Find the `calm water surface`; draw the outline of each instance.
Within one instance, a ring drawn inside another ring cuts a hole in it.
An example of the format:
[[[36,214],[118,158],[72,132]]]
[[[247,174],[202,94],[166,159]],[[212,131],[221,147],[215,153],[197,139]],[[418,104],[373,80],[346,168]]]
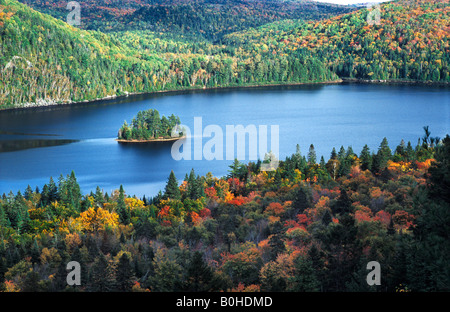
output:
[[[409,141],[415,146],[419,137],[423,135],[423,126],[429,125],[432,136],[444,137],[450,130],[450,89],[437,87],[343,84],[339,85],[309,85],[290,87],[221,90],[160,95],[143,95],[114,100],[50,108],[0,112],[0,193],[23,191],[28,185],[42,187],[52,175],[56,182],[60,174],[67,175],[74,169],[84,194],[100,186],[105,192],[111,192],[122,184],[128,194],[153,196],[165,186],[169,173],[173,169],[180,182],[193,167],[198,175],[210,172],[219,177],[227,174],[232,161],[226,160],[174,160],[171,155],[172,142],[147,145],[123,145],[116,142],[115,137],[124,120],[131,121],[138,111],[152,108],[167,116],[173,113],[179,116],[182,122],[193,130],[194,117],[202,117],[203,128],[209,125],[218,125],[225,131],[227,125],[268,125],[270,134],[270,125],[278,125],[280,133],[279,150],[281,160],[295,152],[296,144],[300,145],[302,154],[306,155],[312,142],[319,158],[322,154],[327,161],[333,147],[351,146],[358,155],[365,143],[373,150],[377,149],[383,137],[387,138],[393,150],[402,140]],[[210,139],[203,138],[203,144]]]

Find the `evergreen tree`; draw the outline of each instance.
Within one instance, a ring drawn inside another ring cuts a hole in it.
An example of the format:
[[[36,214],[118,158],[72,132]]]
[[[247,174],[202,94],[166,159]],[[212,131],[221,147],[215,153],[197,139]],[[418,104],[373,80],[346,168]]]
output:
[[[346,190],[342,188],[339,196],[331,207],[333,213],[341,215],[347,214],[351,212],[352,212],[352,203],[348,195]]]
[[[320,166],[321,168],[325,168],[326,164],[323,156],[321,156],[320,162]]]
[[[178,182],[174,173],[173,170],[172,170],[169,176],[168,181],[165,188],[164,198],[168,200],[168,198],[177,200],[181,199],[181,195]]]
[[[385,136],[382,141],[379,148],[377,155],[377,161],[376,166],[377,171],[381,171],[382,170],[387,166],[387,162],[389,161],[392,156],[391,150],[388,144],[387,138]]]
[[[115,290],[115,280],[114,271],[112,265],[108,261],[104,254],[100,253],[96,258],[92,266],[88,286],[88,290],[95,292],[109,292]]]
[[[97,185],[96,190],[94,197],[96,204],[100,206],[101,207],[103,207],[103,205],[106,201],[104,197],[103,193],[99,186],[98,187]]]
[[[293,284],[289,289],[290,291],[299,292],[314,292],[319,291],[320,284],[318,279],[316,275],[316,271],[313,266],[313,264],[310,257],[304,256],[298,256],[295,261],[295,275],[289,281]]]
[[[330,157],[330,159],[337,159],[337,153],[335,147],[333,147]]]
[[[123,253],[121,257],[119,258],[119,262],[117,266],[116,275],[116,286],[118,291],[121,292],[126,292],[131,291],[132,287],[134,283],[134,275],[133,268],[131,265],[130,260],[127,254],[128,253]]]
[[[199,251],[195,251],[192,256],[187,267],[186,274],[184,290],[192,292],[203,292],[211,290],[211,284],[214,275],[212,270],[205,262],[202,255]]]
[[[120,185],[119,192],[119,196],[117,202],[117,212],[119,216],[119,221],[124,224],[128,225],[130,223],[131,219],[130,211],[128,209],[125,202],[125,195],[124,190],[122,185]]]
[[[301,213],[303,213],[306,208],[310,207],[311,203],[311,192],[304,186],[299,186],[295,191],[293,200],[292,205],[295,210],[294,213],[295,215]]]
[[[450,229],[450,137],[447,135],[443,141],[443,145],[436,151],[435,156],[436,160],[429,169],[428,188],[426,197],[417,197],[414,204],[418,215],[414,232],[416,239],[413,246],[413,251],[409,266],[410,285],[414,290],[429,291],[450,291],[450,241],[449,237]]]
[[[308,164],[313,165],[311,164],[316,164],[317,160],[317,158],[314,146],[315,145],[311,144],[309,149],[308,156]]]
[[[410,141],[408,141],[405,153],[406,159],[406,161],[411,161],[415,159],[415,152]]]
[[[229,172],[228,177],[235,178],[237,178],[242,181],[245,181],[247,174],[247,169],[245,165],[240,162],[236,157],[233,162],[229,167],[230,168]]]
[[[28,185],[26,189],[24,194],[24,198],[27,200],[30,200],[32,195],[33,195],[33,191],[30,185]]]
[[[341,145],[339,152],[337,156],[339,161],[341,162],[345,159],[346,155],[346,152],[344,147],[342,146]]]
[[[372,166],[372,157],[370,151],[370,149],[366,143],[363,148],[360,155],[361,165],[361,170],[371,170]]]

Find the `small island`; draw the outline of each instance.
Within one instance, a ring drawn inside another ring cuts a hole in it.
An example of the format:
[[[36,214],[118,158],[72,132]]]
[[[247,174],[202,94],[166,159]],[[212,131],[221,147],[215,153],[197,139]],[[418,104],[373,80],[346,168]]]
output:
[[[130,125],[125,121],[121,128],[119,129],[117,141],[121,143],[135,143],[158,142],[166,142],[179,140],[185,137],[184,130],[180,125],[180,118],[172,114],[168,118],[164,116],[160,117],[159,111],[153,109],[139,112]]]

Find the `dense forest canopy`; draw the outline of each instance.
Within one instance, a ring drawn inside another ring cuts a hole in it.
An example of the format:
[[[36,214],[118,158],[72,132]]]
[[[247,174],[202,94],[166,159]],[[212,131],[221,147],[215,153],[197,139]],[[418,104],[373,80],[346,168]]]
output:
[[[41,188],[28,187],[23,192],[4,194],[0,199],[0,288],[4,291],[299,291],[449,291],[450,226],[450,173],[449,169],[450,137],[432,138],[427,128],[426,133],[415,147],[402,141],[394,149],[384,137],[377,151],[370,151],[366,145],[358,156],[351,147],[332,150],[328,161],[316,159],[313,144],[305,156],[298,150],[282,162],[275,172],[260,171],[261,161],[244,164],[236,160],[230,167],[228,176],[218,178],[211,175],[199,176],[192,170],[180,183],[172,170],[165,189],[153,198],[140,198],[126,194],[123,186],[108,195],[98,186],[95,192],[83,195],[74,172],[56,180],[52,178]],[[78,261],[82,268],[82,286],[68,286],[66,266],[69,261]],[[382,267],[382,285],[369,286],[366,281],[368,261],[378,261]]]
[[[151,109],[144,111],[139,111],[136,116],[132,121],[131,126],[125,121],[119,131],[118,136],[118,140],[149,140],[173,138],[183,136],[183,130],[180,126],[181,122],[179,117],[172,114],[168,117],[164,116],[160,116],[159,112],[155,109]]]
[[[310,6],[311,2],[282,1],[200,1],[187,4],[181,0],[164,5],[151,1],[138,4],[133,1],[123,1],[123,11],[117,9],[118,2],[112,2],[98,10],[100,1],[88,1],[83,12],[86,24],[98,22],[97,29],[105,28],[104,32],[75,28],[62,21],[38,12],[15,0],[1,0],[0,7],[0,108],[44,105],[89,100],[132,93],[198,88],[337,81],[341,78],[353,78],[374,80],[401,80],[446,83],[450,82],[449,65],[449,0],[392,1],[380,5],[380,24],[367,23],[367,17],[373,9],[362,8],[356,11],[340,6],[324,6],[314,4],[319,10],[289,10],[290,6]],[[50,1],[35,1],[33,5],[64,20],[57,12],[61,5]],[[225,10],[212,9],[214,6],[231,7]],[[326,15],[341,14],[334,17],[320,16],[320,12]],[[116,12],[110,16],[102,16],[106,12]],[[261,7],[262,14],[254,14]]]
[[[107,32],[113,31],[136,30],[148,29],[166,35],[188,36],[193,39],[219,40],[224,34],[280,20],[291,19],[318,20],[355,10],[356,8],[325,3],[319,3],[311,1],[273,0],[254,1],[248,0],[191,0],[187,1],[171,0],[145,0],[141,1],[131,0],[114,1],[94,0],[79,0],[82,12],[82,28]],[[51,15],[65,21],[67,15],[66,2],[55,0],[46,1],[40,0],[20,0],[24,3],[40,11]]]

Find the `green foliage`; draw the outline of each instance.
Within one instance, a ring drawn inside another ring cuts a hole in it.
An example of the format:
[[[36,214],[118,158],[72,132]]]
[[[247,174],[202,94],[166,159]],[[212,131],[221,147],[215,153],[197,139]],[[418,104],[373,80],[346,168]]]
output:
[[[175,133],[174,132],[180,125],[180,120],[178,116],[172,115],[167,118],[164,116],[160,117],[159,112],[156,110],[150,109],[145,111],[140,111],[135,118],[133,118],[131,126],[125,121],[118,134],[118,139],[123,140],[147,140],[164,138],[162,139],[171,138],[175,134],[179,136],[183,136],[183,130],[181,129]]]

